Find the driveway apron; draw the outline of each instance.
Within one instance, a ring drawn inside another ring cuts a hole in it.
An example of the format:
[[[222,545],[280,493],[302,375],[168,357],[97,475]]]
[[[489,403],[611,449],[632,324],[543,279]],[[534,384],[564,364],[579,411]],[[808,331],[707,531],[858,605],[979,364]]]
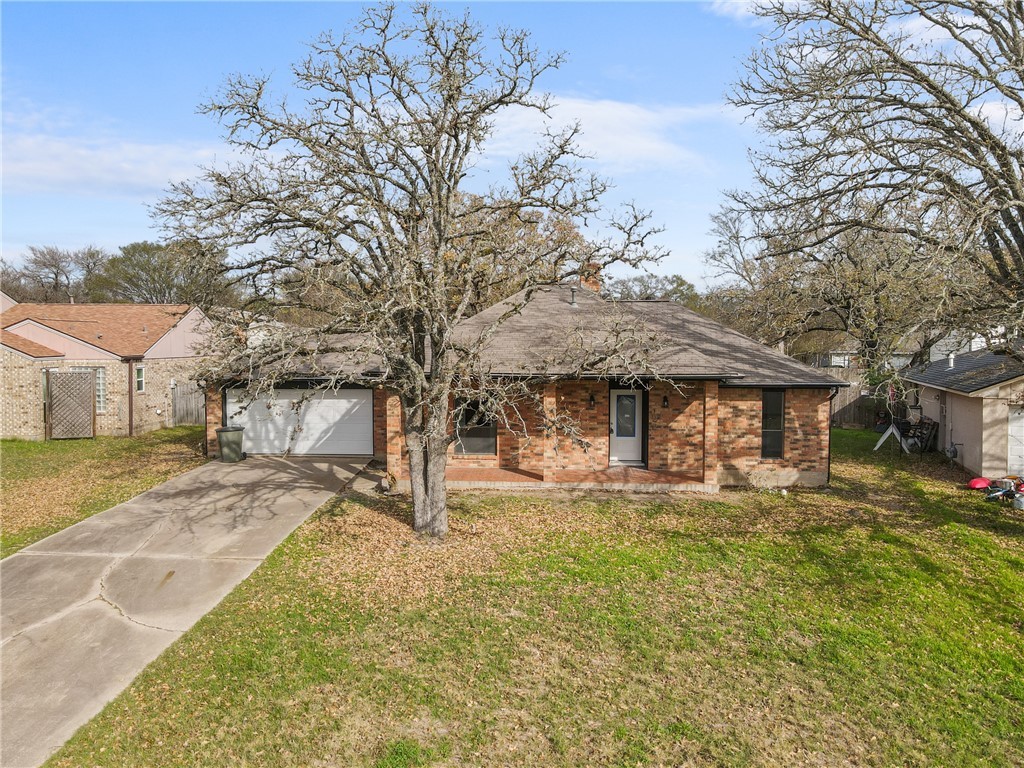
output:
[[[257,457],[235,464],[213,462],[179,476],[123,504],[92,517],[0,561],[0,766],[11,768],[40,765],[76,731],[133,681],[139,672],[246,578],[279,543],[317,508],[347,484],[365,465],[365,460]]]

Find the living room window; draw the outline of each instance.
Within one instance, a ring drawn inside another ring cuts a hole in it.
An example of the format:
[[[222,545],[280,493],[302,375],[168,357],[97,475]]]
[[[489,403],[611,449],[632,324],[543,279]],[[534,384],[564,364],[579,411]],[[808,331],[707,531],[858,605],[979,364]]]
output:
[[[482,413],[479,404],[471,402],[465,404],[462,408],[456,428],[457,438],[455,445],[455,454],[460,455],[495,455],[497,451],[497,423]]]
[[[782,458],[784,447],[784,422],[785,394],[784,390],[774,390],[764,389],[762,393],[762,439],[761,458]]]

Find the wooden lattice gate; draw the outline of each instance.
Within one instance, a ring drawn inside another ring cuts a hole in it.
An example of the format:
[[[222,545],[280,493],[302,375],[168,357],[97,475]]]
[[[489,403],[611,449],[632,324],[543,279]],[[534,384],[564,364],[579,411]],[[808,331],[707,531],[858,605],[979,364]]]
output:
[[[174,426],[185,425],[200,425],[205,424],[205,393],[195,382],[188,382],[184,384],[179,384],[172,389],[172,413]]]
[[[92,438],[95,434],[95,371],[46,371],[45,429],[47,439]]]

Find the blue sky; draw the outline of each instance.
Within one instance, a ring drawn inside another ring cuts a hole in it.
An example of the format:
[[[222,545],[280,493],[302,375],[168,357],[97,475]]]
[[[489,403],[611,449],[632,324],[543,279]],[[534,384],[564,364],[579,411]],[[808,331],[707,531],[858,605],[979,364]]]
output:
[[[145,207],[158,199],[171,181],[196,176],[198,167],[228,157],[219,124],[195,110],[232,73],[267,73],[287,83],[289,65],[304,56],[305,44],[327,28],[342,32],[364,7],[360,3],[273,2],[72,3],[2,3],[3,137],[2,256],[17,264],[28,245],[54,245],[67,248],[95,245],[111,250],[134,241],[159,237]],[[750,183],[746,149],[758,139],[755,129],[724,104],[725,94],[740,72],[745,55],[758,43],[758,27],[745,15],[743,0],[714,2],[606,3],[443,3],[452,12],[466,8],[486,26],[509,25],[529,29],[539,48],[567,51],[570,60],[540,83],[558,102],[555,121],[581,120],[584,149],[595,156],[592,166],[615,184],[609,205],[633,200],[666,229],[659,242],[672,252],[653,272],[682,274],[699,285],[704,274],[700,253],[710,245],[708,215],[718,208],[722,190]],[[493,151],[500,156],[530,145],[536,125],[511,115],[499,128]]]

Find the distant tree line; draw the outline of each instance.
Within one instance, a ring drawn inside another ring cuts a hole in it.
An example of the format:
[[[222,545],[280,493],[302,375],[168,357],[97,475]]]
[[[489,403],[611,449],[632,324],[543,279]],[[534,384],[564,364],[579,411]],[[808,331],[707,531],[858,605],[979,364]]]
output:
[[[224,258],[200,253],[196,245],[178,242],[165,244],[143,241],[121,246],[115,254],[90,246],[75,250],[49,246],[30,246],[20,266],[0,260],[0,288],[17,302],[46,303],[139,303],[184,304],[207,306],[215,303],[233,305],[237,300],[237,293],[221,276]]]

